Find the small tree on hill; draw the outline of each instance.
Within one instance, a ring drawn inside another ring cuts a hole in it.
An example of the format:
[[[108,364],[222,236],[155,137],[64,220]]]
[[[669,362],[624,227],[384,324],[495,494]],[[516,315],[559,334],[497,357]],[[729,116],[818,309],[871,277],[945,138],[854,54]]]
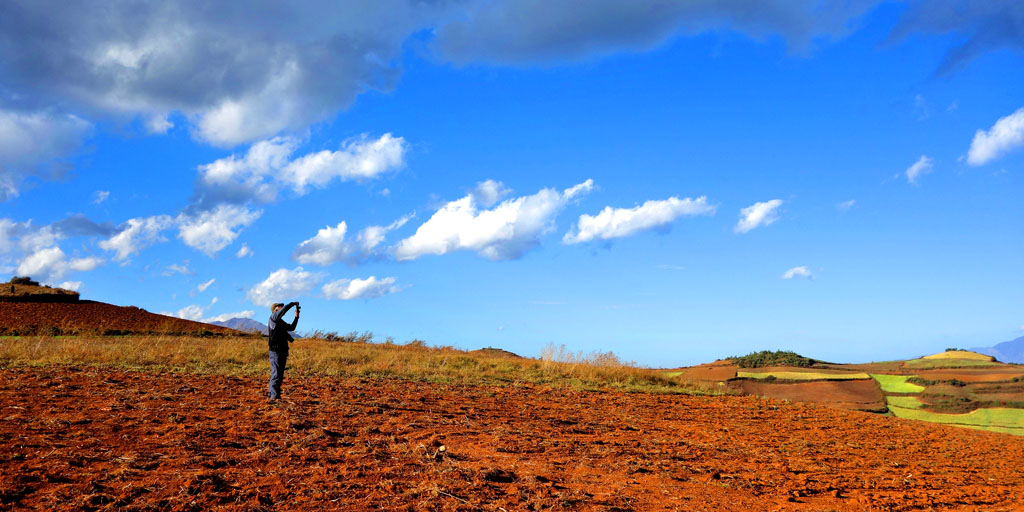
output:
[[[9,282],[10,284],[32,286],[38,286],[41,284],[33,280],[28,276],[13,276]]]

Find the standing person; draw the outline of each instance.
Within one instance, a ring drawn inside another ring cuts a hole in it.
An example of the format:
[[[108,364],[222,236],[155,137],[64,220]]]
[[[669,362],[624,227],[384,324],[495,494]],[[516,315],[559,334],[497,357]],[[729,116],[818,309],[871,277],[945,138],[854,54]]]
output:
[[[299,302],[291,302],[286,305],[275,303],[271,306],[272,313],[268,322],[268,333],[269,359],[271,367],[270,379],[268,389],[270,403],[280,399],[281,387],[288,355],[289,343],[295,341],[289,332],[295,329],[299,319],[300,309]],[[295,313],[294,320],[290,323],[284,322],[283,317],[291,307],[295,307]]]

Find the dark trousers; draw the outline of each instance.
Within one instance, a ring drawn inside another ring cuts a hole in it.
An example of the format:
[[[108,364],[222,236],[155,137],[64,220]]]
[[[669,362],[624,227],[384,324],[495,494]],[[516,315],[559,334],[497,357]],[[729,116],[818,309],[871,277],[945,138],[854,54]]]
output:
[[[268,388],[269,394],[269,398],[273,400],[280,398],[281,388],[288,355],[288,350],[281,351],[269,350],[269,359],[271,368],[270,379]]]

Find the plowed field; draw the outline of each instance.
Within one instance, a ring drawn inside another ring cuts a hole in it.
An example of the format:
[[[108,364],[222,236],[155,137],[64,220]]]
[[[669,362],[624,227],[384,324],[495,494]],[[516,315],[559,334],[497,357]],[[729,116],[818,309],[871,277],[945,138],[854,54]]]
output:
[[[205,332],[224,335],[237,335],[241,333],[232,329],[151,313],[139,308],[118,306],[97,302],[65,303],[14,303],[0,302],[0,335],[59,335],[82,334],[195,334]]]
[[[747,394],[773,398],[819,403],[845,409],[881,412],[885,412],[886,408],[885,398],[875,381],[868,380],[830,381],[802,382],[772,383],[755,380],[742,380],[733,382],[732,386],[737,387]]]
[[[450,387],[394,380],[291,378],[284,383],[288,403],[269,405],[262,399],[263,379],[50,368],[7,368],[0,378],[0,508],[51,510],[332,510],[867,510],[1020,510],[1024,487],[1024,438],[746,396],[707,397],[583,392],[533,387]]]

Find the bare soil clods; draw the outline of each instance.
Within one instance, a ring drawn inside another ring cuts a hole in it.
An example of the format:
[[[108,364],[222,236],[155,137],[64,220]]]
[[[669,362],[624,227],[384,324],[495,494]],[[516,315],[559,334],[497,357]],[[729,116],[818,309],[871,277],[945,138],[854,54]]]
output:
[[[706,397],[584,392],[533,387],[454,387],[400,381],[288,377],[285,382],[287,403],[270,406],[262,399],[263,379],[50,368],[4,368],[0,390],[0,507],[51,510],[371,509],[422,510],[1020,510],[1019,496],[1024,495],[1024,439],[1008,436],[745,396]]]
[[[744,393],[765,397],[817,403],[846,409],[879,412],[885,412],[887,407],[885,397],[874,380],[863,380],[770,383],[754,380],[741,380],[733,382],[732,385],[740,388]]]

